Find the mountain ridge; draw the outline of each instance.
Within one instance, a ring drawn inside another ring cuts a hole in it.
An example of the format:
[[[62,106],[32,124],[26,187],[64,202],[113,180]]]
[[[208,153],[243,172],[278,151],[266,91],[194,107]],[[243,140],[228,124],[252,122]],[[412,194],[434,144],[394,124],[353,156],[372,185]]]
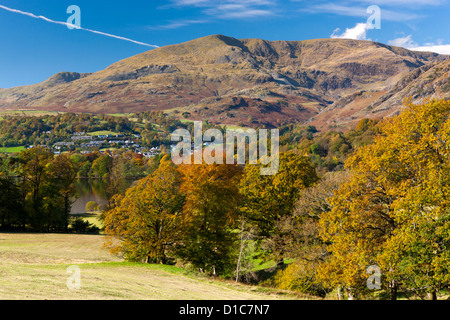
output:
[[[409,73],[414,72],[425,73],[449,58],[435,53],[418,52],[370,41],[339,39],[320,39],[297,41],[270,41],[259,39],[237,39],[221,35],[213,35],[155,49],[119,61],[98,72],[92,73],[61,72],[38,84],[7,89],[0,89],[0,109],[28,109],[102,113],[136,112],[150,110],[162,111],[191,120],[207,119],[218,124],[232,124],[277,126],[289,122],[311,123],[319,127],[346,127],[362,117],[365,109],[370,117],[384,116],[397,110],[400,96],[412,91],[400,88],[402,81],[423,81]],[[332,119],[336,109],[346,110],[340,119]],[[352,113],[344,108],[353,103],[358,110]],[[444,87],[447,83],[441,79]]]

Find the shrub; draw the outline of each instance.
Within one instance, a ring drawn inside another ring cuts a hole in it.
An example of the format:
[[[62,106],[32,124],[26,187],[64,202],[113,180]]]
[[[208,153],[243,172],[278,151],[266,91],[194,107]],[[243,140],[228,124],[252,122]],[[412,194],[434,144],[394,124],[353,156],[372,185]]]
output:
[[[71,224],[71,230],[73,233],[90,234],[99,234],[100,229],[96,226],[78,217],[73,220]]]
[[[292,290],[315,295],[318,296],[325,297],[328,291],[326,287],[325,289],[316,279],[315,274],[315,269],[313,264],[301,260],[297,260],[289,265],[286,269],[278,271],[275,277],[275,285],[279,288],[285,290]]]
[[[90,201],[86,204],[85,209],[88,212],[97,211],[101,208],[99,208],[99,204],[97,202],[93,201]]]

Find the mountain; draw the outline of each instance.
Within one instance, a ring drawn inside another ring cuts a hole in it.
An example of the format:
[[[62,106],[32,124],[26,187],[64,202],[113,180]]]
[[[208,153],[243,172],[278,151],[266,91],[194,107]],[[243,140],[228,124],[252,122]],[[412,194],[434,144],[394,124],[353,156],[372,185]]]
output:
[[[214,35],[179,44],[159,48],[119,61],[101,71],[90,74],[81,74],[73,72],[62,72],[39,84],[0,90],[0,109],[56,110],[66,112],[118,113],[159,110],[192,120],[208,120],[213,123],[256,125],[260,123],[273,126],[288,122],[298,122],[314,124],[320,128],[345,127],[363,117],[378,117],[398,112],[404,97],[412,95],[417,99],[433,96],[448,96],[448,57],[433,53],[417,52],[369,41],[338,39],[324,39],[300,41],[267,41],[259,39],[237,39],[220,35]]]
[[[353,124],[358,120],[362,118],[382,118],[397,114],[401,112],[405,99],[410,99],[414,103],[420,103],[427,99],[433,98],[450,100],[450,58],[442,62],[430,63],[415,69],[400,78],[400,79],[395,85],[388,87],[388,90],[372,91],[359,91],[347,97],[342,98],[321,113],[310,120],[310,123],[329,128],[332,127],[344,128]]]

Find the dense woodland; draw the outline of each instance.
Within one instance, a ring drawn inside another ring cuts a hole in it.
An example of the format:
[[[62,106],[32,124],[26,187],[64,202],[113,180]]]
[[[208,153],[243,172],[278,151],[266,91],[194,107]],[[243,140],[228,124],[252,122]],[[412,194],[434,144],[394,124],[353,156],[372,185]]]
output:
[[[323,297],[333,294],[342,299],[372,298],[395,299],[400,297],[436,299],[438,295],[448,291],[450,282],[450,214],[448,199],[450,188],[449,174],[450,102],[432,101],[422,105],[408,105],[402,114],[377,123],[367,120],[360,122],[357,129],[346,134],[330,133],[310,137],[311,128],[288,130],[293,137],[300,137],[298,146],[282,153],[279,174],[272,176],[261,176],[258,166],[216,165],[174,166],[169,159],[162,159],[160,167],[123,195],[115,197],[113,206],[104,212],[106,229],[112,253],[123,255],[127,260],[157,263],[180,263],[211,274],[232,277],[242,281],[258,281],[258,274],[254,270],[255,257],[278,262],[278,272],[264,282],[284,289],[296,290]],[[369,266],[379,268],[381,290],[370,290],[367,284]],[[345,166],[338,170],[343,160]]]
[[[450,211],[449,207],[450,191],[450,101],[430,101],[420,105],[407,105],[400,115],[378,121],[364,119],[352,130],[345,132],[318,132],[315,127],[290,124],[280,127],[280,168],[277,175],[261,177],[259,165],[173,165],[168,151],[150,159],[144,159],[130,152],[119,152],[79,154],[75,150],[56,156],[45,147],[37,147],[2,157],[0,180],[3,191],[0,200],[0,223],[2,229],[57,232],[76,230],[76,223],[69,218],[74,178],[83,177],[108,179],[109,202],[102,214],[108,246],[112,253],[131,261],[182,265],[208,274],[246,282],[263,284],[323,297],[332,295],[344,299],[370,298],[395,299],[401,297],[434,299],[450,289]],[[131,130],[142,135],[150,145],[164,145],[173,129],[192,127],[160,113],[141,113],[128,118],[69,114],[33,118],[7,117],[0,121],[1,139],[8,134],[21,144],[27,139],[42,139],[47,131],[63,135],[76,131],[107,130]],[[378,266],[381,272],[381,290],[368,290],[368,266]],[[258,265],[270,261],[276,264],[269,276],[258,271]],[[138,180],[131,188],[126,188],[123,180],[131,177]],[[12,135],[12,125],[20,126],[21,135]],[[35,135],[29,128],[40,128]]]

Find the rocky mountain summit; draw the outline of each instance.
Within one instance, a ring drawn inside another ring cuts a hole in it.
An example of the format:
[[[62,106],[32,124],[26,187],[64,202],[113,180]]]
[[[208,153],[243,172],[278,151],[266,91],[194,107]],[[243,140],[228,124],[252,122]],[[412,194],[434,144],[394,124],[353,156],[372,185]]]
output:
[[[418,52],[369,41],[338,39],[324,39],[300,41],[269,41],[258,39],[237,39],[221,35],[214,35],[183,43],[159,48],[119,61],[101,71],[89,74],[62,72],[39,84],[0,90],[0,109],[56,110],[66,112],[123,113],[151,110],[162,111],[191,120],[208,120],[213,123],[275,126],[290,122],[301,122],[315,125],[319,128],[347,128],[359,119],[366,117],[382,117],[397,113],[401,108],[403,99],[410,96],[415,102],[431,97],[449,98],[450,94],[449,74],[450,64],[447,56],[426,52]]]

